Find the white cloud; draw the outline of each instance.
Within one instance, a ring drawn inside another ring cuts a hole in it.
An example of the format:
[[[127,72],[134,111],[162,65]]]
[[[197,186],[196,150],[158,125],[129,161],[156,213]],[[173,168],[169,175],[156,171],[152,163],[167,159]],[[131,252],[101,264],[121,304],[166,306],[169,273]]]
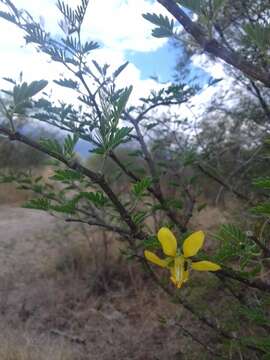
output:
[[[152,25],[142,17],[142,14],[149,12],[165,13],[165,10],[156,2],[153,3],[145,0],[116,0],[112,1],[102,0],[91,2],[85,22],[89,28],[89,35],[102,42],[106,46],[116,49],[127,50],[144,51],[144,52],[156,50],[166,42],[166,39],[158,39],[151,36]]]
[[[92,0],[90,4],[84,24],[83,35],[86,39],[96,40],[103,44],[102,48],[93,52],[93,58],[101,62],[110,64],[113,69],[125,62],[125,51],[129,50],[146,52],[155,50],[162,46],[166,40],[152,38],[151,33],[152,24],[143,19],[142,14],[148,12],[166,12],[163,8],[155,2],[144,0]],[[12,24],[0,19],[0,33],[9,35],[0,37],[0,77],[5,76],[15,78],[23,71],[25,81],[30,81],[43,78],[49,80],[57,79],[61,73],[66,73],[60,64],[49,62],[48,57],[35,51],[33,46],[24,46],[23,33]],[[58,22],[61,16],[57,17],[56,0],[15,0],[15,4],[19,9],[26,8],[37,20],[40,16],[45,19],[45,29],[54,34],[59,31]],[[154,80],[141,80],[140,70],[131,63],[119,78],[119,84],[123,86],[134,85],[132,99],[135,100],[146,95],[149,90],[159,86]],[[72,98],[70,92],[58,87],[57,97]],[[70,6],[78,4],[79,0],[68,0]],[[3,88],[3,83],[0,79],[0,84]],[[0,5],[1,11],[4,5]]]
[[[214,61],[209,60],[209,58],[206,54],[202,54],[200,55],[196,55],[192,56],[192,62],[194,66],[201,68],[205,71],[207,71],[212,77],[217,78],[222,78],[226,77],[226,74],[224,70],[224,67],[221,61],[217,59]]]

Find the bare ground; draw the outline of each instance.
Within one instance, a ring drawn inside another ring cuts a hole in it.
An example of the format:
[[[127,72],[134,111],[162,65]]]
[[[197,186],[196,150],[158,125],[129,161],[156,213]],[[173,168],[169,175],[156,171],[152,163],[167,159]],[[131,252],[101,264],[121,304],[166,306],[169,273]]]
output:
[[[108,253],[104,253],[104,240],[100,235],[74,224],[69,224],[44,212],[21,208],[16,204],[0,205],[0,360],[122,360],[126,359],[137,360],[163,360],[199,359],[215,359],[212,355],[208,358],[206,353],[201,354],[201,346],[191,341],[181,329],[182,324],[189,327],[190,315],[179,306],[171,303],[163,292],[155,288],[139,267],[122,261],[119,255],[119,244],[113,240]],[[213,227],[213,217],[220,222],[225,221],[225,217],[214,208],[209,212],[202,212],[195,220],[196,226]],[[210,342],[212,337],[198,323],[193,330],[195,334],[206,336]],[[177,321],[181,326],[174,326]]]
[[[182,359],[182,346],[175,328],[162,325],[160,318],[175,315],[175,305],[170,304],[164,295],[149,286],[138,269],[129,265],[123,266],[116,255],[114,260],[110,259],[104,264],[102,250],[98,246],[90,247],[88,241],[77,227],[66,224],[43,212],[30,210],[8,205],[0,205],[0,308],[1,319],[0,332],[0,360],[99,360],[126,359],[143,360]]]

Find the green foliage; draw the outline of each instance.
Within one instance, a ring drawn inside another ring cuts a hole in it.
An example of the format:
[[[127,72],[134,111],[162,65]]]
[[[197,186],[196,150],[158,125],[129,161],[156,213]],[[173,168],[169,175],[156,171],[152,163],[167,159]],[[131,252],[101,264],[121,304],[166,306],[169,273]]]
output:
[[[15,113],[24,114],[25,109],[30,106],[29,100],[34,96],[40,92],[47,86],[48,82],[44,80],[39,80],[41,81],[33,81],[32,83],[28,84],[25,82],[21,83],[23,84],[15,85],[13,89],[13,94],[14,108],[13,110]]]
[[[62,214],[65,219],[82,222],[112,231],[119,237],[128,241],[128,249],[123,251],[131,258],[140,258],[142,249],[157,249],[161,246],[154,234],[158,228],[166,225],[177,229],[180,241],[190,233],[190,222],[194,209],[201,210],[209,200],[201,189],[203,181],[207,182],[205,189],[216,193],[205,173],[219,185],[237,194],[245,180],[250,182],[251,172],[256,173],[256,168],[251,165],[256,157],[253,153],[254,147],[258,144],[254,121],[261,122],[263,138],[266,132],[265,118],[261,119],[256,111],[259,104],[267,110],[268,98],[258,84],[260,96],[252,110],[248,107],[251,101],[249,96],[239,111],[238,104],[232,110],[217,101],[207,113],[202,115],[202,121],[190,121],[177,109],[169,107],[187,103],[188,109],[190,99],[204,89],[204,85],[199,86],[187,84],[190,74],[176,84],[165,85],[143,97],[133,106],[129,104],[132,87],[119,88],[117,84],[118,78],[128,66],[127,62],[114,69],[87,56],[100,46],[93,40],[83,41],[82,28],[89,0],[84,0],[74,9],[66,2],[59,0],[57,6],[62,16],[61,25],[63,37],[51,35],[23,9],[19,11],[7,0],[0,0],[7,7],[9,12],[0,12],[0,17],[15,24],[24,31],[26,42],[35,44],[38,50],[48,55],[52,61],[60,62],[69,74],[53,82],[69,89],[78,102],[73,104],[53,101],[46,93],[37,101],[31,99],[43,90],[48,83],[44,80],[28,84],[22,81],[18,84],[11,79],[5,78],[14,87],[13,91],[5,90],[8,105],[2,105],[5,121],[3,134],[19,133],[17,117],[31,107],[28,116],[65,131],[65,137],[56,139],[51,136],[38,140],[30,138],[37,147],[57,160],[51,166],[54,172],[48,181],[40,177],[32,177],[30,173],[5,174],[0,178],[1,182],[14,182],[19,188],[32,191],[37,197],[27,203],[26,207]],[[222,225],[215,237],[218,242],[217,262],[225,266],[221,273],[222,289],[216,288],[218,296],[227,283],[235,285],[237,277],[245,298],[255,291],[258,274],[263,274],[267,258],[266,226],[260,223],[264,215],[269,216],[270,206],[267,201],[255,207],[256,218],[245,212],[249,228],[255,227],[255,232],[244,232],[245,224],[238,226],[232,224]],[[245,59],[254,59],[255,64],[263,64],[263,69],[267,69],[268,26],[262,20],[255,26],[257,17],[246,13],[241,4],[241,17],[235,9],[235,3],[218,0],[180,0],[175,2],[197,14],[197,24],[209,39],[218,39],[225,46],[241,51]],[[181,33],[167,16],[147,13],[142,16],[156,26],[152,35],[159,38],[170,37],[179,40]],[[247,324],[252,323],[250,334],[258,326],[263,333],[267,314],[259,290],[256,294],[258,309],[247,307],[238,311]],[[85,164],[76,159],[75,148],[79,138],[88,142],[92,154]],[[251,344],[267,353],[267,338],[257,336],[252,340],[243,338],[243,343]],[[266,176],[255,179],[254,184],[261,190],[268,190],[270,186],[270,180]],[[188,303],[187,307],[197,319],[209,325],[207,317],[201,314],[199,309]],[[217,317],[219,325],[216,329],[218,338],[223,335],[223,318]],[[187,44],[186,53],[189,59],[196,50],[194,44]],[[235,343],[242,346],[240,337],[247,334],[239,326]],[[240,299],[237,287],[233,302],[226,291],[226,300],[230,305]],[[208,86],[214,86],[220,79],[210,79]],[[226,317],[234,316],[235,307],[231,307]],[[185,289],[181,303],[186,304]],[[251,87],[250,79],[240,79],[245,82]],[[249,281],[253,284],[252,292],[248,290]],[[236,275],[230,278],[226,280],[226,274]],[[211,329],[215,329],[216,319],[214,319]],[[218,198],[224,189],[219,189]],[[201,287],[209,286],[205,281]],[[238,25],[241,33],[236,34]],[[244,120],[247,113],[249,122]],[[252,96],[257,90],[254,86]],[[261,283],[267,285],[262,278]],[[260,196],[266,195],[261,191]]]
[[[217,259],[223,263],[227,263],[235,260],[239,260],[240,269],[243,270],[249,265],[251,261],[259,255],[258,249],[256,245],[251,238],[246,235],[240,228],[235,225],[231,224],[225,224],[220,227],[218,232],[214,235],[215,239],[220,242],[219,249],[216,255],[216,259]]]
[[[151,186],[152,182],[151,178],[147,177],[142,179],[133,185],[133,189],[132,190],[135,196],[139,198],[146,195],[147,194],[146,190]]]
[[[144,240],[142,245],[144,249],[151,250],[151,251],[153,250],[160,249],[160,243],[157,238],[157,236],[149,236],[148,238]]]
[[[54,153],[58,154],[63,155],[63,150],[61,145],[58,140],[54,139],[46,138],[44,138],[40,140],[40,144],[47,150]]]
[[[262,351],[263,351],[264,355],[262,355],[262,360],[268,360],[270,357],[270,337],[268,336],[264,336],[266,337],[244,337],[241,339],[244,344],[251,345],[256,347]]]
[[[253,180],[253,184],[258,188],[263,189],[270,189],[270,177],[261,177]]]
[[[261,203],[251,209],[251,212],[255,214],[269,216],[270,214],[270,202],[264,202],[266,203]]]
[[[148,14],[143,14],[143,17],[147,20],[153,24],[159,26],[151,31],[153,36],[158,38],[169,37],[173,35],[174,23],[174,21],[169,19],[167,16],[163,16],[162,14],[159,15],[147,13]]]
[[[40,140],[40,144],[50,152],[60,155],[64,155],[67,159],[72,158],[75,156],[74,149],[79,139],[79,137],[76,133],[71,136],[69,133],[67,136],[64,140],[63,145],[57,140],[56,139],[44,138]]]
[[[110,101],[103,101],[102,106],[103,115],[100,119],[99,123],[99,127],[95,135],[95,139],[97,143],[98,147],[94,151],[95,153],[104,155],[107,154],[121,144],[127,142],[129,139],[129,135],[132,130],[132,127],[119,127],[119,121],[122,114],[126,106],[132,90],[132,87],[121,90],[111,96]]]
[[[139,225],[143,223],[143,222],[149,214],[148,215],[147,211],[137,211],[132,215],[132,219],[136,225]]]
[[[251,307],[243,306],[239,308],[239,313],[244,316],[249,320],[259,325],[265,326],[269,326],[269,321],[268,316],[260,306],[253,306]]]
[[[66,21],[68,33],[69,35],[79,30],[81,26],[86,12],[89,1],[90,0],[83,0],[81,1],[81,5],[78,5],[76,9],[74,10],[66,3],[64,1],[58,0],[57,5],[58,8],[64,17]],[[64,28],[63,24],[61,28]]]
[[[49,199],[45,198],[39,198],[37,199],[33,199],[27,202],[24,206],[25,208],[34,209],[38,210],[49,211],[51,206]]]
[[[78,133],[77,135],[76,133],[71,136],[72,135],[68,134],[64,141],[63,148],[63,152],[66,157],[70,158],[74,157],[75,153],[74,154],[74,149],[79,139]]]
[[[72,89],[77,89],[78,87],[78,82],[75,81],[71,79],[61,79],[59,80],[54,80],[55,83],[63,87],[69,88]]]
[[[129,62],[125,62],[125,63],[119,66],[113,73],[113,77],[116,79],[124,70],[127,66],[128,66]]]
[[[103,207],[109,203],[109,202],[108,198],[104,195],[105,194],[99,191],[98,191],[96,192],[80,192],[78,196],[78,199],[85,199],[94,205],[98,207]]]
[[[265,26],[258,23],[249,23],[244,26],[244,29],[250,40],[263,50],[265,50],[269,49],[270,45],[270,26]]]
[[[56,169],[54,175],[50,177],[50,179],[61,182],[65,184],[73,183],[74,181],[78,181],[82,180],[82,175],[79,173],[75,171],[68,169]]]

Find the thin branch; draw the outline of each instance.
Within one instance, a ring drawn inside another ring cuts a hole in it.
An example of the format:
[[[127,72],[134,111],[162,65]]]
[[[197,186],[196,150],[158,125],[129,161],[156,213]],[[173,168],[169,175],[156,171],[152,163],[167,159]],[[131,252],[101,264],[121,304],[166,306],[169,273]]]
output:
[[[180,328],[183,332],[185,334],[191,338],[192,340],[193,341],[197,343],[202,347],[208,352],[219,359],[228,360],[228,358],[222,357],[224,356],[220,353],[218,353],[206,344],[190,331],[183,326],[183,325],[179,323],[175,323],[176,326]]]
[[[107,229],[109,231],[111,231],[130,237],[133,235],[128,231],[126,230],[117,226],[110,225],[102,222],[96,221],[87,220],[71,218],[68,218],[64,220],[67,222],[77,222],[87,224],[91,226],[95,226]]]
[[[153,187],[153,193],[162,206],[164,208],[165,208],[168,216],[181,232],[186,232],[187,229],[186,226],[182,225],[178,219],[173,211],[169,209],[167,209],[166,202],[163,195],[160,184],[159,178],[154,161],[148,149],[140,128],[138,120],[133,118],[130,114],[127,114],[129,120],[133,125],[135,129],[136,133],[146,161],[148,165],[151,176],[154,184]]]
[[[252,280],[246,277],[244,277],[239,273],[231,269],[227,268],[221,268],[223,269],[219,270],[218,275],[220,278],[223,277],[230,278],[238,281],[244,284],[249,287],[260,290],[264,292],[270,292],[270,284],[262,281],[260,279]]]
[[[189,16],[176,4],[175,0],[157,0],[160,4],[166,8],[181,24],[184,28],[196,41],[203,49],[205,51],[221,59],[235,68],[239,70],[247,76],[260,81],[267,87],[270,87],[270,76],[269,72],[267,72],[247,61],[240,55],[238,53],[227,48],[220,42],[213,38],[208,38],[205,32],[201,26],[195,22],[191,20]]]
[[[199,170],[210,178],[214,180],[228,190],[235,194],[238,198],[247,202],[251,204],[252,205],[254,205],[250,199],[244,194],[235,189],[229,184],[224,180],[214,174],[206,169],[205,167],[200,164],[197,164],[197,167]]]
[[[267,103],[264,99],[259,88],[254,81],[250,80],[251,85],[255,92],[255,94],[252,92],[257,98],[258,99],[261,106],[264,112],[268,119],[269,121],[270,119],[270,109]]]
[[[120,201],[116,195],[112,190],[109,185],[106,181],[103,176],[94,172],[80,164],[76,159],[68,160],[62,155],[53,151],[49,150],[39,143],[29,138],[18,132],[13,132],[7,129],[0,126],[0,132],[8,137],[11,141],[15,140],[23,143],[54,158],[58,160],[70,168],[81,173],[87,177],[93,182],[99,185],[101,188],[107,195],[119,213],[122,219],[128,226],[134,235],[139,239],[144,239],[146,236],[137,226],[133,221],[130,215]]]

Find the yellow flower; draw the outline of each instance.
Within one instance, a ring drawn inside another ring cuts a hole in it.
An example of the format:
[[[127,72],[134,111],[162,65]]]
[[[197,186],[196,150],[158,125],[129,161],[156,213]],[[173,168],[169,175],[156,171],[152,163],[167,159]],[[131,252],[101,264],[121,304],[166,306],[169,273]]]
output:
[[[182,284],[188,280],[189,276],[189,270],[191,269],[199,271],[217,271],[222,268],[217,264],[209,261],[192,262],[191,257],[196,255],[203,245],[205,234],[201,231],[195,232],[185,239],[182,248],[183,252],[177,248],[177,241],[173,233],[168,228],[162,227],[158,233],[158,240],[160,241],[163,252],[167,257],[164,259],[159,258],[157,255],[150,251],[145,250],[144,254],[147,260],[163,268],[169,269],[171,274],[171,280],[177,288],[181,288]]]

